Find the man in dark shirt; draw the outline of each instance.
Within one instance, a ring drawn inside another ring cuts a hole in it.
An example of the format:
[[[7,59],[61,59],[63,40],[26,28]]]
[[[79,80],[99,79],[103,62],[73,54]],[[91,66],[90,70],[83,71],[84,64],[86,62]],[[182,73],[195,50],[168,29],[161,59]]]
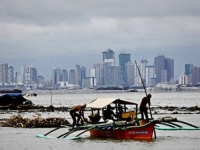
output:
[[[111,119],[113,120],[113,116],[117,117],[117,115],[112,111],[112,107],[109,105],[108,105],[106,110],[104,110],[104,120]]]
[[[150,102],[151,94],[148,94],[147,97],[143,97],[143,98],[140,104],[140,108],[141,118],[144,119],[144,113],[147,120],[148,118],[147,109],[150,107],[151,103]],[[149,107],[147,105],[148,103]]]

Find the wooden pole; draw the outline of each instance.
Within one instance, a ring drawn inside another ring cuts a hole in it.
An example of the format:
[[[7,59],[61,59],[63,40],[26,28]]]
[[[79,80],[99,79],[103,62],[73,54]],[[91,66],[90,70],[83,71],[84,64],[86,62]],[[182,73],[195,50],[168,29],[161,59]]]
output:
[[[51,92],[51,107],[52,105],[52,90]]]

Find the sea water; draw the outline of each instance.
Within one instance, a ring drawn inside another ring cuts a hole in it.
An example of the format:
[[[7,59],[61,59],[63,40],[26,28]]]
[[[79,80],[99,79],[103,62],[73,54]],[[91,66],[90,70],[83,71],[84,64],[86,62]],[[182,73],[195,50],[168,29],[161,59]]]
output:
[[[15,150],[22,149],[33,150],[37,149],[46,150],[54,149],[59,150],[67,149],[72,150],[96,150],[94,149],[103,150],[127,150],[131,149],[142,150],[167,150],[171,149],[176,150],[196,150],[200,149],[200,130],[188,131],[181,130],[179,131],[164,131],[156,130],[156,139],[154,138],[150,141],[105,139],[91,138],[87,132],[82,135],[82,139],[74,140],[50,139],[37,138],[35,134],[44,134],[53,129],[54,128],[20,128],[0,127],[0,150]],[[53,91],[24,91],[30,93],[32,92],[37,93],[37,97],[29,97],[33,102],[35,104],[41,105],[48,106],[52,104],[55,107],[65,106],[70,107],[79,104],[88,103],[97,98],[102,98],[111,97],[129,100],[139,104],[141,100],[146,94],[143,92],[109,91],[81,90],[57,90]],[[152,96],[151,101],[152,106],[166,106],[189,107],[196,106],[200,105],[200,93],[196,91],[194,92],[155,92],[151,91]],[[182,121],[188,122],[195,125],[200,126],[200,114],[191,113],[193,114],[169,114],[173,117],[178,119]],[[14,114],[18,114],[25,118],[27,117],[29,118],[37,116],[35,111],[25,112],[11,111],[5,112],[5,111],[0,113],[0,118],[6,118]],[[64,112],[48,112],[40,113],[41,116],[46,117],[63,117],[67,119],[71,122],[70,117],[68,111]],[[61,129],[50,135],[55,137],[67,131],[67,129]],[[163,117],[167,114],[153,114],[154,119],[155,118]],[[75,133],[70,136],[74,136],[79,133]]]

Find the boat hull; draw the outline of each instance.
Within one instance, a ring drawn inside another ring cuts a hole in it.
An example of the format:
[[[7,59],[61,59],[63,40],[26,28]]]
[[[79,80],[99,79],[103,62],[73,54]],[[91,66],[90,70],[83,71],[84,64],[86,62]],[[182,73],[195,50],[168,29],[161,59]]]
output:
[[[136,140],[145,139],[147,140],[152,139],[154,129],[154,125],[155,125],[153,122],[142,126],[132,126],[122,129],[124,128],[106,128],[108,129],[97,128],[89,130],[90,136],[96,138],[108,138],[125,139],[132,139]]]

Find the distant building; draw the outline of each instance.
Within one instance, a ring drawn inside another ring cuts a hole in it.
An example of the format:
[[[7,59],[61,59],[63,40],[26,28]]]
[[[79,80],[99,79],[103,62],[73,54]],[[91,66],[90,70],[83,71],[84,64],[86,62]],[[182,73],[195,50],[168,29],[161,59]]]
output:
[[[156,76],[156,83],[165,82],[170,82],[170,79],[174,79],[174,60],[170,58],[165,58],[165,56],[164,55],[161,55],[154,57],[154,64]]]
[[[146,66],[146,78],[145,82],[146,80],[146,85],[147,87],[154,86],[155,86],[155,77],[156,79],[155,71],[155,67],[153,66]]]
[[[76,84],[75,71],[76,70],[72,69],[69,71],[69,84]]]
[[[164,60],[165,56],[164,55],[160,55],[156,57],[154,57],[154,63],[156,75],[156,83],[163,82],[161,78],[161,70],[165,70]]]
[[[111,59],[115,60],[115,52],[113,50],[109,49],[106,50],[108,51],[104,51],[102,52],[103,56],[103,61],[104,63],[105,59]]]
[[[185,75],[183,74],[179,76],[179,84],[188,85],[188,84],[192,84],[192,76],[190,75]]]
[[[140,70],[141,76],[143,80],[143,82],[146,86],[146,68],[148,61],[144,59],[142,60],[141,61]]]
[[[165,70],[167,70],[167,80],[169,83],[170,80],[174,80],[174,59],[169,58],[165,58]]]
[[[200,67],[193,67],[192,70],[192,82],[193,84],[200,83]]]
[[[38,80],[37,76],[38,78],[37,73],[37,69],[33,66],[23,66],[22,65],[21,70],[22,81],[27,88],[33,88],[33,89],[37,88],[37,78]]]
[[[185,64],[185,75],[192,75],[192,72],[193,64]]]
[[[124,53],[120,53],[119,56],[119,61],[120,73],[122,84],[126,84],[127,83],[126,80],[126,75],[125,64],[131,61],[131,55],[129,54]]]
[[[52,70],[52,84],[54,85],[58,85],[58,83],[62,80],[60,79],[61,77],[60,69],[56,67],[55,66]]]
[[[63,68],[61,75],[61,81],[65,81],[64,82],[68,81],[68,71],[64,69]]]
[[[126,83],[129,85],[134,85],[134,70],[135,64],[131,62],[129,62],[125,64],[126,79]]]
[[[103,64],[101,63],[95,63],[94,65],[93,63],[93,67],[95,70],[95,74],[96,82],[96,86],[102,86],[103,84],[103,76],[102,72]]]
[[[3,63],[1,64],[0,65],[0,82],[1,84],[8,83],[8,64],[4,63]]]
[[[10,66],[8,69],[8,84],[17,83],[15,82],[14,73],[14,67]]]

